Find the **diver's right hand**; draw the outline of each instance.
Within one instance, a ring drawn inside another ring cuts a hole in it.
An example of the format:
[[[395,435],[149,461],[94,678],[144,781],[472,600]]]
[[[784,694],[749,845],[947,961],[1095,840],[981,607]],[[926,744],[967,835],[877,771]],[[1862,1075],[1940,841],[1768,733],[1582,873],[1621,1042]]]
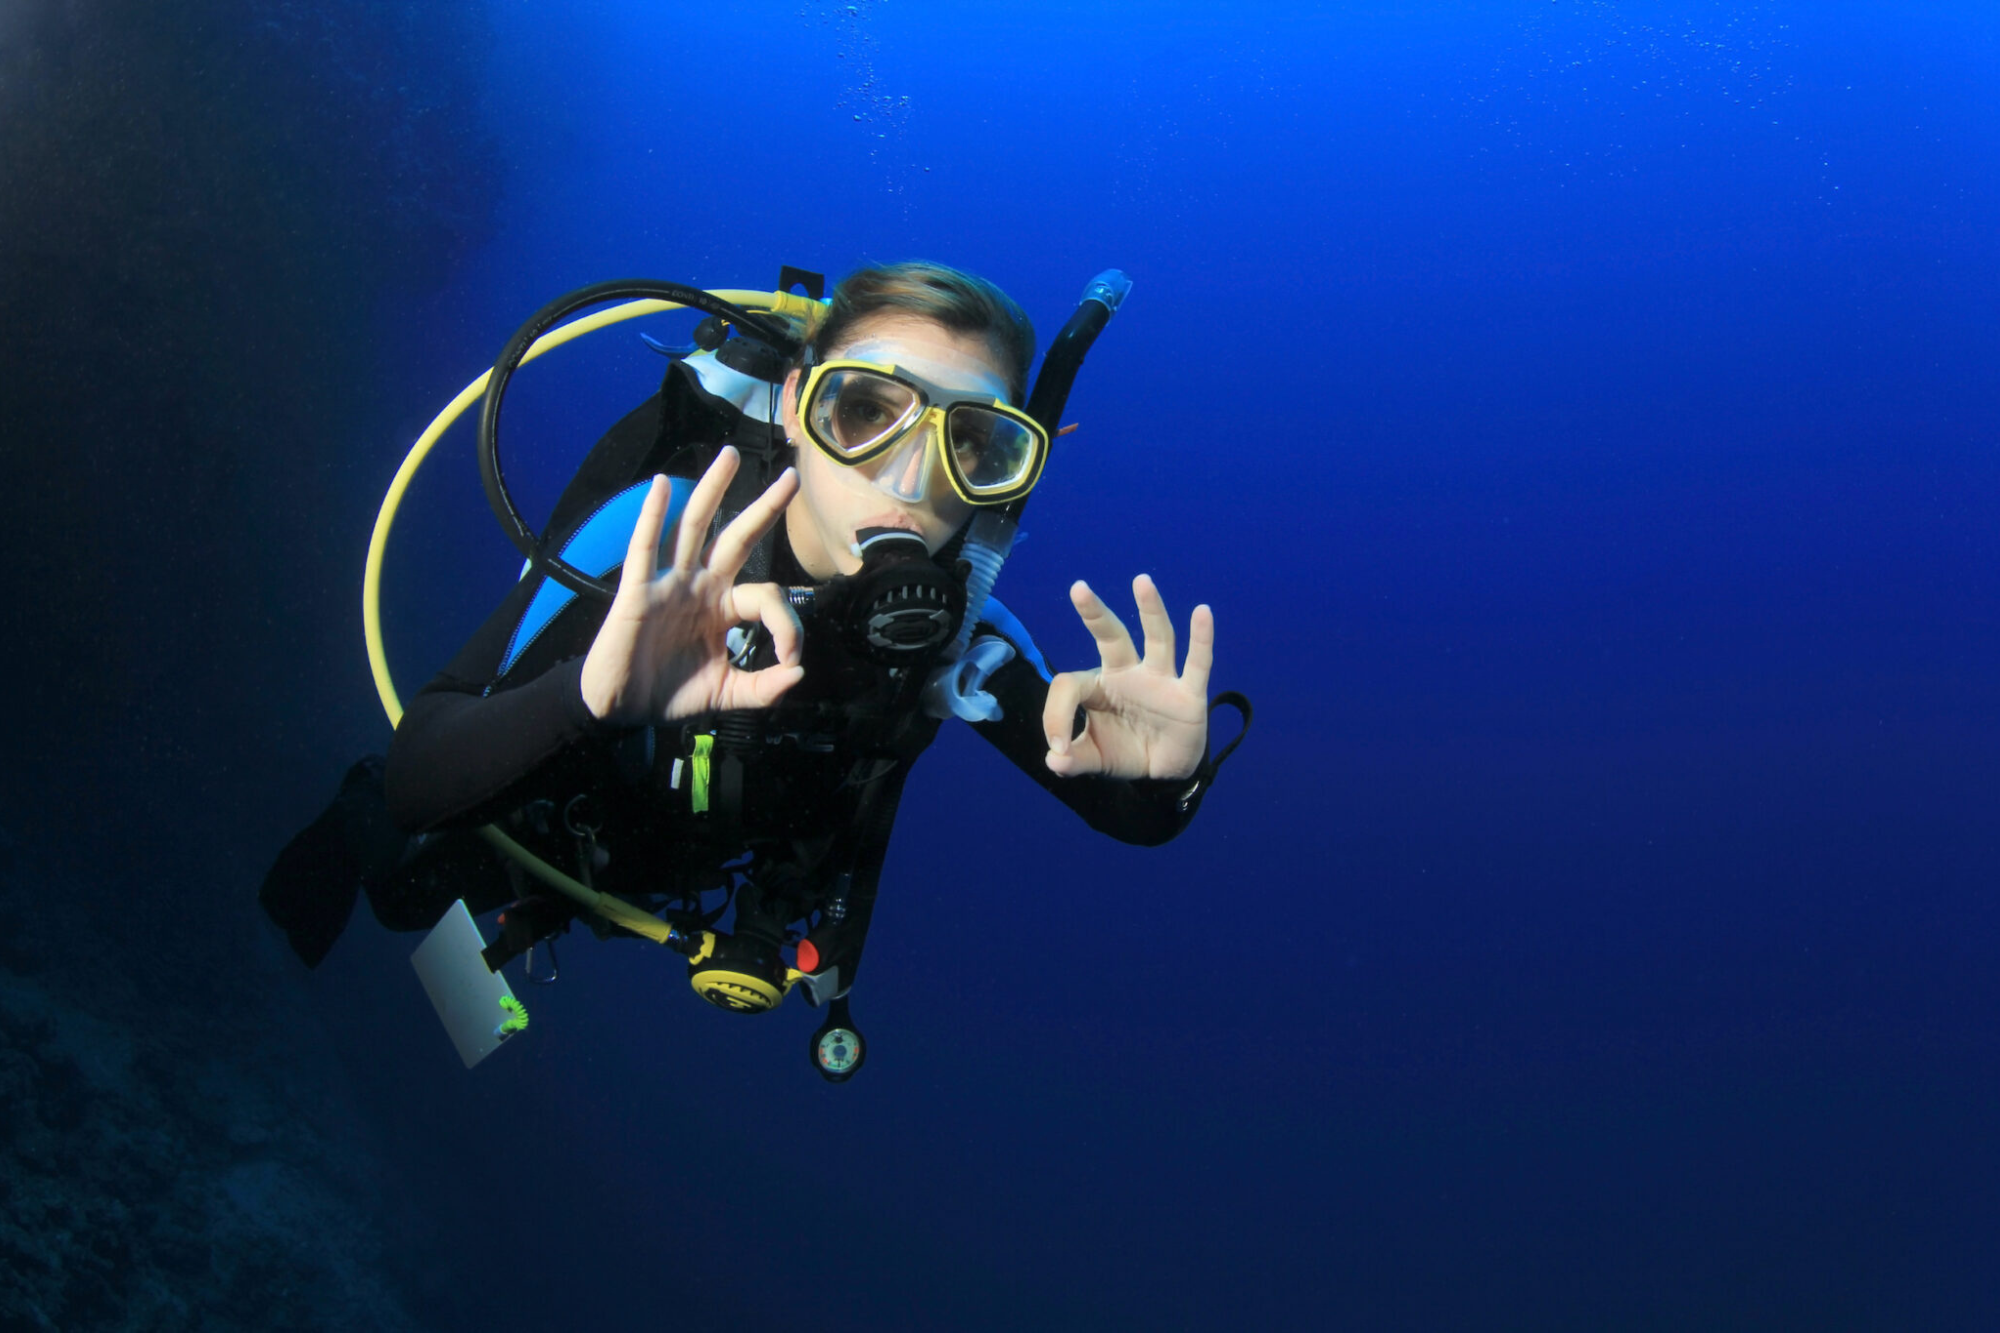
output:
[[[736,585],[732,582],[758,541],[777,523],[798,488],[796,472],[790,468],[721,532],[704,561],[702,543],[741,460],[734,447],[724,447],[694,490],[678,523],[673,564],[665,573],[656,570],[656,557],[672,492],[665,476],[655,476],[632,535],[616,595],[586,658],[582,675],[582,697],[594,717],[618,725],[645,725],[708,712],[771,706],[801,678],[802,628],[783,591],[773,583]],[[760,621],[771,636],[779,664],[752,673],[732,666],[725,638],[732,626]]]

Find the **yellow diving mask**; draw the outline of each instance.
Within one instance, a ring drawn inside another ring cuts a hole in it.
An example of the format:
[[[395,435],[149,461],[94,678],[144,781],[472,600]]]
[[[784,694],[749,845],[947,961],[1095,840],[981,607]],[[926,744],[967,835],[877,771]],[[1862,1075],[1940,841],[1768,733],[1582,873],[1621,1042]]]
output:
[[[966,503],[981,506],[1005,504],[1031,492],[1050,452],[1048,432],[1027,413],[995,397],[939,385],[901,366],[853,359],[834,359],[810,368],[801,395],[800,421],[807,436],[832,461],[851,467],[884,460],[874,480],[879,488],[905,502],[921,501],[933,462],[940,462],[955,491]],[[933,454],[931,439],[941,445]]]

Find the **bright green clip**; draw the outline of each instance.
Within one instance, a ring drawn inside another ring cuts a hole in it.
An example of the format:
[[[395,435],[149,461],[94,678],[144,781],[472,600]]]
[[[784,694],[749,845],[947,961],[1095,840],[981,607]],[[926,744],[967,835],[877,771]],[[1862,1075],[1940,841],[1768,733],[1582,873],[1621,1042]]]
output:
[[[526,1029],[530,1019],[525,1008],[517,999],[510,995],[502,995],[498,1002],[506,1016],[495,1030],[496,1038],[503,1040]]]
[[[691,765],[691,808],[694,813],[708,812],[711,775],[711,759],[714,742],[713,735],[697,735],[694,739],[694,749]]]

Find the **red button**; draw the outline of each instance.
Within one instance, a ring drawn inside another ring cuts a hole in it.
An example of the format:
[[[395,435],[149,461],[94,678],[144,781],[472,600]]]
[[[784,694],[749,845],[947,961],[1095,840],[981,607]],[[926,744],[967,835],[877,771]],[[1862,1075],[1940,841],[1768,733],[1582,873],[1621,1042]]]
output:
[[[800,971],[810,974],[817,971],[820,963],[818,950],[810,940],[801,940],[797,947],[797,964]]]

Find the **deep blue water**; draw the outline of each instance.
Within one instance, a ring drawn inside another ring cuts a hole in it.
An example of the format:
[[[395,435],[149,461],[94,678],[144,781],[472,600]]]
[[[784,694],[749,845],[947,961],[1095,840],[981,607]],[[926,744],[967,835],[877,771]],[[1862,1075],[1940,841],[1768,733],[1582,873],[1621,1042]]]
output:
[[[575,939],[528,1038],[461,1072],[404,960],[413,944],[365,918],[302,989],[318,1018],[299,1039],[354,1080],[368,1131],[427,1219],[439,1327],[1218,1328],[1255,1324],[1366,1329],[1982,1329],[2000,1325],[2000,972],[2000,671],[2000,16],[1989,5],[1634,3],[1582,0],[1307,6],[787,3],[489,5],[463,147],[491,153],[496,194],[450,255],[388,280],[344,343],[360,403],[311,487],[270,501],[320,511],[295,592],[319,628],[257,750],[202,782],[259,798],[242,880],[317,806],[352,755],[381,745],[353,599],[372,505],[415,432],[537,306],[570,287],[615,275],[767,288],[784,262],[839,275],[866,261],[934,257],[996,280],[1052,335],[1094,272],[1121,266],[1137,286],[1091,357],[999,592],[1062,670],[1093,661],[1063,590],[1081,576],[1127,610],[1131,575],[1153,573],[1180,623],[1204,599],[1218,618],[1216,686],[1250,693],[1258,723],[1186,835],[1157,851],[1100,840],[964,730],[946,731],[906,796],[854,1011],[874,1044],[863,1076],[832,1089],[806,1068],[804,1006],[750,1021],[708,1010],[657,952]],[[467,430],[453,436],[414,491],[390,555],[388,639],[406,695],[482,620],[519,565],[484,509]],[[549,356],[516,382],[512,475],[544,507],[599,431],[652,388],[660,366],[626,325]]]

